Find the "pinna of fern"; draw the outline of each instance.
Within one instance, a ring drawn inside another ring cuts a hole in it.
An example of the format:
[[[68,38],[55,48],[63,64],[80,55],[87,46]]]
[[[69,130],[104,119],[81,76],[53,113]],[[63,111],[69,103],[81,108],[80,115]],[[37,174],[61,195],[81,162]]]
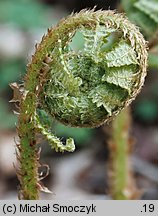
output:
[[[62,144],[59,138],[50,132],[50,129],[41,117],[40,113],[44,112],[47,117],[52,118],[64,124],[74,127],[98,127],[111,119],[134,100],[143,85],[146,74],[147,57],[146,42],[136,26],[129,22],[127,18],[122,14],[118,14],[113,11],[102,11],[84,10],[79,13],[74,14],[64,19],[56,26],[48,30],[47,34],[43,37],[41,42],[36,46],[36,50],[27,68],[27,73],[24,84],[24,89],[20,101],[20,112],[18,124],[18,133],[20,140],[17,151],[19,162],[19,168],[18,175],[20,183],[20,195],[21,199],[38,199],[41,187],[39,183],[38,167],[39,167],[37,147],[36,133],[42,133],[51,145],[51,147],[57,151],[75,151],[74,142],[71,137],[66,141],[66,145]],[[84,48],[76,52],[72,49],[70,45],[73,38],[77,32],[80,32],[84,39]]]

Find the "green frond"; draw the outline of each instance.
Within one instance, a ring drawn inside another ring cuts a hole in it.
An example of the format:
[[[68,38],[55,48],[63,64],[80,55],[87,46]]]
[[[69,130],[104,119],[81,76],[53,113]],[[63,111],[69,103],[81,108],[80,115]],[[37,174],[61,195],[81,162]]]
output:
[[[66,125],[69,125],[75,127],[94,127],[102,124],[108,120],[109,116],[115,115],[119,111],[134,98],[141,88],[146,72],[145,73],[146,57],[146,43],[136,27],[132,24],[121,14],[118,15],[110,11],[105,12],[103,11],[94,12],[90,11],[82,12],[69,17],[65,20],[61,21],[57,27],[52,30],[56,36],[55,38],[54,47],[50,53],[50,57],[52,61],[49,66],[50,68],[49,80],[43,85],[44,91],[41,95],[42,104],[47,110],[50,115]],[[84,48],[77,52],[72,50],[70,44],[76,32],[81,32],[84,39]],[[100,89],[100,85],[103,87]]]
[[[135,73],[132,72],[136,70],[136,66],[130,67],[132,66],[123,66],[121,67],[115,67],[107,68],[107,72],[103,75],[102,80],[120,87],[127,90],[129,93],[129,95],[133,86],[134,88],[135,83],[138,78],[139,74],[137,73],[133,74]]]
[[[132,47],[126,42],[124,41],[120,41],[120,43],[116,45],[116,46],[112,51],[105,54],[105,57],[107,64],[108,67],[118,67],[128,65],[134,64],[134,65],[138,64],[136,53]]]
[[[147,55],[146,42],[136,26],[133,24],[122,14],[118,14],[111,10],[105,11],[83,10],[79,13],[73,14],[59,22],[55,27],[48,29],[47,34],[42,37],[42,41],[35,47],[35,52],[27,68],[27,74],[25,78],[24,89],[21,93],[19,101],[20,105],[20,111],[18,125],[18,133],[20,140],[20,146],[18,148],[20,167],[20,172],[23,171],[19,178],[20,182],[20,194],[23,199],[37,199],[39,195],[39,177],[38,173],[39,161],[39,155],[37,148],[36,133],[39,132],[47,139],[53,149],[61,152],[68,151],[72,152],[75,148],[74,142],[72,138],[67,139],[65,146],[54,134],[50,132],[51,123],[48,118],[52,118],[66,125],[77,127],[97,127],[108,121],[134,100],[141,89],[146,75]],[[72,49],[70,44],[77,30],[82,33],[84,40],[84,48],[77,52]],[[156,21],[156,10],[150,18]],[[149,11],[144,7],[145,15]],[[43,110],[40,114],[39,110]]]
[[[107,37],[111,35],[110,34],[116,31],[116,29],[112,28],[105,28],[105,26],[100,25],[96,25],[95,29],[85,29],[81,30],[82,33],[85,39],[84,48],[85,53],[90,56],[91,56],[94,61],[95,62],[97,63],[101,61],[102,50],[107,42]]]
[[[132,13],[131,13],[130,17],[132,21],[133,21],[141,28],[145,35],[149,36],[147,37],[152,37],[153,35],[156,31],[158,27],[156,23],[142,12],[143,11],[138,11],[137,9]]]
[[[66,145],[63,144],[60,140],[60,139],[50,132],[49,131],[47,128],[47,127],[42,126],[42,125],[39,120],[37,116],[35,118],[36,126],[37,130],[42,134],[43,134],[49,143],[52,149],[53,149],[57,152],[65,152],[63,151],[73,152],[75,149],[74,140],[71,138],[67,139],[66,141]]]
[[[122,5],[129,18],[136,24],[140,27],[143,33],[148,37],[152,37],[155,32],[157,31],[158,27],[158,1],[156,0],[121,0]]]
[[[98,86],[89,93],[89,97],[92,98],[92,102],[96,104],[97,107],[99,107],[103,106],[107,112],[109,116],[112,116],[112,114],[115,110],[116,109],[120,106],[120,107],[123,106],[123,103],[125,99],[127,96],[127,92],[122,89],[111,84],[102,85],[104,84]]]
[[[140,0],[136,2],[135,1],[134,5],[136,8],[143,12],[147,15],[158,24],[158,1],[156,0]]]

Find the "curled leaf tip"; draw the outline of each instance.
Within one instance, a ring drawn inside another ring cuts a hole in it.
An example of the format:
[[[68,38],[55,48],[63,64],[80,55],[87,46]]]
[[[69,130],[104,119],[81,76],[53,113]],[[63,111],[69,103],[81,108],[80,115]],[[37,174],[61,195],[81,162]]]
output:
[[[118,14],[113,11],[102,11],[84,10],[63,20],[47,34],[44,41],[39,44],[39,50],[43,49],[43,42],[46,46],[45,49],[49,52],[44,54],[49,58],[49,69],[46,73],[47,79],[40,82],[42,87],[41,96],[42,106],[45,107],[49,115],[64,124],[74,127],[96,127],[106,122],[117,114],[133,100],[139,92],[143,84],[146,75],[147,59],[147,47],[144,39],[137,27],[133,24],[122,14]],[[84,42],[83,49],[76,51],[71,47],[71,42],[78,32],[83,36]],[[34,58],[37,58],[37,52]]]

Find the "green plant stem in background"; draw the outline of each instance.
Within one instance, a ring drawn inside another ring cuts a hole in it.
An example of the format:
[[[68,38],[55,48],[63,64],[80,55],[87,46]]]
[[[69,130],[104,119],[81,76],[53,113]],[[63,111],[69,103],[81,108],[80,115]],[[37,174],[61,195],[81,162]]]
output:
[[[131,152],[132,143],[130,137],[130,127],[131,123],[130,114],[130,110],[131,109],[127,108],[121,112],[113,121],[112,124],[111,139],[109,143],[110,154],[109,167],[110,165],[109,175],[110,189],[111,195],[114,200],[123,200],[134,199],[138,198],[139,193],[135,186],[132,175],[129,159]]]

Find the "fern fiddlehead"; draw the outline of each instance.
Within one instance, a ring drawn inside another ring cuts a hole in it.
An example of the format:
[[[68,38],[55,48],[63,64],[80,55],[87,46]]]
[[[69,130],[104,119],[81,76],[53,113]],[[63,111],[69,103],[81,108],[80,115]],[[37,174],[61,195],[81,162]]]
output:
[[[117,14],[112,11],[90,11],[84,10],[61,21],[56,27],[49,29],[47,34],[43,37],[41,43],[37,45],[35,53],[32,57],[31,63],[27,66],[27,74],[25,79],[24,90],[20,102],[20,112],[18,128],[18,132],[20,139],[20,145],[18,145],[18,156],[20,163],[19,173],[18,174],[20,182],[20,194],[22,199],[38,199],[39,184],[37,184],[39,179],[37,170],[39,166],[35,135],[38,132],[42,133],[47,139],[55,150],[63,152],[65,150],[70,151],[74,151],[74,143],[72,138],[68,139],[64,146],[59,139],[50,133],[48,126],[41,120],[39,113],[41,111],[66,125],[77,127],[96,127],[101,125],[112,118],[131,102],[135,98],[144,82],[146,71],[147,58],[146,43],[136,27],[132,24],[121,14]],[[73,38],[78,30],[83,35],[84,41],[84,48],[77,52],[73,51],[70,45]]]

